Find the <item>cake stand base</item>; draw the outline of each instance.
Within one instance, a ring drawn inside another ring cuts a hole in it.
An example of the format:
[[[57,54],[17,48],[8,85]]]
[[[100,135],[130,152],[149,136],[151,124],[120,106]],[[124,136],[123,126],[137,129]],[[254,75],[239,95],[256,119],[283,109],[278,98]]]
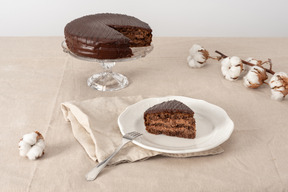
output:
[[[148,54],[153,50],[153,45],[148,46],[144,47],[135,47],[131,48],[132,50],[133,55],[132,56],[127,58],[109,59],[99,59],[87,57],[79,56],[70,51],[67,46],[65,41],[63,41],[61,45],[62,45],[63,51],[78,59],[87,61],[100,63],[103,69],[103,72],[92,75],[87,81],[88,86],[95,89],[99,91],[114,91],[122,89],[128,86],[129,82],[127,78],[123,75],[118,73],[112,72],[112,68],[115,66],[116,62],[120,62],[129,61],[136,59],[139,59],[144,57]]]
[[[99,91],[114,91],[122,89],[128,86],[129,82],[127,78],[123,75],[118,73],[112,72],[103,72],[101,73],[95,74],[90,77],[87,81],[88,86],[93,88]]]

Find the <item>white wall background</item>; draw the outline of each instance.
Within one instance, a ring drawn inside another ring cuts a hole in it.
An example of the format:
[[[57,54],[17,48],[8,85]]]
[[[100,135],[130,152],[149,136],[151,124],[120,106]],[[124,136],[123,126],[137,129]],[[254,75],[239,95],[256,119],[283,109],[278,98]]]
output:
[[[134,16],[150,24],[153,31],[154,36],[191,36],[216,37],[288,37],[288,0],[186,0],[95,0],[0,0],[0,36],[63,36],[63,29],[68,22],[76,18],[89,14],[105,12],[121,13]]]

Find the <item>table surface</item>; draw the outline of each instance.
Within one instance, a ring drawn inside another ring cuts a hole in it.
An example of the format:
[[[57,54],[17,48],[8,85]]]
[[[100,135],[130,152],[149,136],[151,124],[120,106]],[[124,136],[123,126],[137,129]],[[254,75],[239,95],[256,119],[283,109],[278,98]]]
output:
[[[0,185],[1,191],[85,191],[93,190],[100,191],[288,191],[288,120],[288,98],[280,103],[270,99],[270,87],[266,85],[254,90],[244,87],[242,79],[234,82],[227,81],[222,76],[219,62],[210,59],[204,68],[196,69],[189,68],[186,61],[189,48],[195,43],[203,45],[213,57],[215,49],[221,51],[227,55],[235,55],[244,59],[251,56],[260,60],[272,59],[274,71],[288,72],[288,38],[229,38],[157,37],[153,39],[154,49],[148,56],[142,59],[116,64],[114,70],[127,76],[131,84],[123,90],[112,92],[100,92],[92,89],[86,85],[87,78],[93,74],[103,70],[99,64],[75,59],[62,51],[61,44],[63,37],[0,37],[0,120],[1,124],[0,145]],[[221,155],[186,158],[156,157],[144,161],[122,164],[106,168],[94,182],[86,182],[84,175],[96,163],[89,159],[85,152],[73,136],[69,123],[64,120],[60,107],[60,103],[73,100],[84,100],[99,97],[127,96],[140,95],[146,97],[176,95],[184,96],[205,100],[221,107],[227,112],[235,124],[235,129],[228,141],[221,145],[225,151]],[[22,136],[35,130],[41,132],[45,138],[46,144],[45,155],[35,162],[19,156],[18,143]]]

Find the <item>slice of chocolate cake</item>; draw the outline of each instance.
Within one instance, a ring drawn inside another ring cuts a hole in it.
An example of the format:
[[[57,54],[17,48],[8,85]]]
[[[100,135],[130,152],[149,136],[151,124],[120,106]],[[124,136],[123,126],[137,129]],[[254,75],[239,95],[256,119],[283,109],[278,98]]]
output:
[[[151,107],[144,112],[144,121],[146,129],[149,133],[156,134],[164,134],[170,136],[174,136],[186,138],[195,138],[196,134],[196,128],[194,116],[194,112],[186,105],[179,101],[175,100],[171,100],[157,104]]]

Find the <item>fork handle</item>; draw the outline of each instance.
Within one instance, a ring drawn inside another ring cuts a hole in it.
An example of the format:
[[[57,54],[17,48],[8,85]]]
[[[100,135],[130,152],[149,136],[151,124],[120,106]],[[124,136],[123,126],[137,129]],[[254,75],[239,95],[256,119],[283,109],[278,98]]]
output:
[[[121,148],[129,142],[131,141],[129,140],[125,140],[127,141],[123,141],[121,145],[108,157],[103,161],[100,163],[89,172],[85,175],[87,181],[91,181],[95,180],[98,175],[102,170],[115,155],[119,152]]]

